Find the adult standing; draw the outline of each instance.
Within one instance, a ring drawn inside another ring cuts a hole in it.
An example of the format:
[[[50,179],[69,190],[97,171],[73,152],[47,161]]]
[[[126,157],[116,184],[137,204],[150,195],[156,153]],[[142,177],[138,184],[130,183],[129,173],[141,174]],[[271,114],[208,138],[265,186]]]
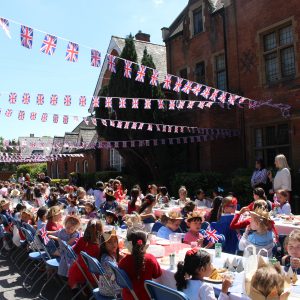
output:
[[[289,194],[292,190],[291,185],[291,178],[290,169],[285,156],[282,154],[280,154],[275,157],[275,165],[278,170],[273,180],[272,174],[270,171],[268,174],[269,178],[273,183],[273,192],[275,193],[279,190],[285,190],[289,192]]]
[[[23,184],[25,183],[25,176],[24,178],[23,173],[20,173],[20,175],[18,179],[18,183],[22,185]]]
[[[262,188],[266,191],[267,184],[268,180],[268,172],[262,159],[257,159],[255,165],[255,170],[252,175],[251,180],[251,185],[253,189],[258,188]]]

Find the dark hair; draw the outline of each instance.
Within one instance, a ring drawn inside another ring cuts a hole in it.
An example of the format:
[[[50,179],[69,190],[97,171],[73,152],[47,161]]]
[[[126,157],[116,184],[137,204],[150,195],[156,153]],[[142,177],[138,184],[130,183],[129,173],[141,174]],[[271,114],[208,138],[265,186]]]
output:
[[[219,196],[215,197],[213,201],[212,206],[211,214],[209,222],[215,222],[217,221],[219,209],[222,203],[223,197]]]
[[[138,198],[140,192],[138,188],[132,188],[131,192],[130,193],[131,198],[129,204],[132,207],[134,207]]]
[[[188,201],[183,208],[183,212],[186,213],[193,212],[195,208],[196,205],[195,204],[193,201]]]
[[[260,170],[265,169],[265,164],[263,160],[264,159],[259,158],[261,159],[257,159],[256,162],[257,163],[260,165]]]
[[[102,224],[100,220],[93,219],[88,222],[88,223],[83,236],[84,240],[88,243],[99,244],[100,240],[100,236],[102,235],[103,231],[103,229]]]
[[[15,208],[15,209],[16,212],[20,212],[25,209],[26,209],[26,206],[20,203],[18,203]]]
[[[87,202],[86,201],[85,206],[89,206],[92,210],[92,211],[96,211],[94,210],[96,209],[94,203],[91,202]]]
[[[259,188],[255,188],[253,191],[253,194],[258,196],[259,198],[264,200],[267,201],[267,196],[266,198],[265,192],[263,188],[257,187]]]
[[[42,197],[41,190],[39,188],[35,187],[33,191],[35,197],[38,198]]]
[[[193,250],[190,250],[186,253],[184,261],[179,262],[177,266],[177,271],[174,276],[176,281],[176,286],[179,291],[181,291],[187,288],[187,283],[188,279],[186,278],[186,274],[191,275],[189,276],[195,277],[196,275],[197,270],[198,270],[203,267],[206,268],[207,265],[211,262],[211,258],[209,253],[204,250],[200,249],[198,251],[193,253]]]
[[[164,186],[160,187],[159,188],[159,192],[164,196],[168,195],[168,191],[166,187]]]
[[[48,211],[46,207],[40,207],[37,212],[37,218],[40,219],[47,214]]]
[[[154,195],[151,194],[147,194],[144,198],[143,202],[140,208],[138,213],[140,214],[148,207],[154,203],[156,199]]]
[[[127,235],[127,240],[132,242],[132,257],[133,255],[135,270],[136,268],[137,279],[139,279],[143,270],[145,266],[144,259],[146,249],[147,237],[147,233],[143,231],[138,230],[136,231],[129,231]]]
[[[107,250],[106,247],[106,243],[104,239],[103,235],[101,235],[100,240],[100,252],[99,261],[100,261],[103,254],[105,254],[109,255]],[[116,254],[116,261],[119,262],[120,258],[119,250],[119,246],[118,246]]]
[[[203,190],[202,189],[198,189],[196,192],[196,195],[198,195],[202,193],[205,194]]]

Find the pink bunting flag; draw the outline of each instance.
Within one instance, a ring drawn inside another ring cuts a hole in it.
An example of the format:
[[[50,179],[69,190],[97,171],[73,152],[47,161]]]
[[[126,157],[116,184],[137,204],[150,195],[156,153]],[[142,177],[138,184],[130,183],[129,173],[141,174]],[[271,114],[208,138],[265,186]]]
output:
[[[163,88],[166,89],[170,90],[171,88],[171,79],[172,75],[168,74],[165,75],[165,76]]]
[[[97,126],[97,119],[93,117],[91,119],[93,125],[96,126]]]
[[[84,96],[80,96],[79,99],[79,106],[84,107],[86,106],[86,97]]]
[[[122,129],[122,125],[123,125],[122,121],[118,121],[117,124],[117,126],[116,127],[120,129]]]
[[[183,92],[187,94],[189,94],[192,89],[192,85],[193,83],[189,81],[187,81],[187,82],[183,88],[182,89]]]
[[[102,119],[101,120],[102,125],[106,127],[107,125],[108,127],[107,120],[103,119]]]
[[[63,118],[63,124],[68,124],[69,117],[66,115],[64,115]]]
[[[112,127],[115,127],[115,121],[113,120],[109,120],[110,124],[108,124]]]
[[[84,121],[86,125],[89,125],[89,121],[87,117],[83,117],[83,121]]]
[[[139,99],[135,98],[133,99],[132,100],[132,109],[138,109],[139,107]]]
[[[179,109],[183,109],[185,104],[185,101],[184,100],[180,100],[179,102],[178,100],[177,108]]]
[[[54,105],[53,106],[57,105],[58,101],[58,96],[54,94],[52,94],[50,98],[50,105]]]
[[[101,54],[98,50],[92,49],[91,50],[91,66],[96,67],[100,67],[101,63]]]
[[[126,98],[120,98],[119,101],[119,108],[126,108]]]
[[[150,82],[151,85],[156,86],[158,85],[159,72],[157,70],[153,70],[153,71]]]
[[[206,87],[202,93],[201,92],[201,96],[202,96],[206,99],[208,99],[210,94],[211,88],[210,87]]]
[[[125,60],[124,63],[124,77],[129,78],[131,78],[132,68],[132,62],[127,60]]]
[[[144,126],[144,123],[139,123],[139,125],[137,129],[140,130],[142,130]]]
[[[158,109],[164,109],[164,101],[161,99],[159,99],[158,102]]]
[[[53,117],[53,123],[58,123],[59,118],[58,114],[54,114]]]
[[[146,66],[142,65],[140,65],[138,72],[137,70],[137,75],[135,80],[139,82],[142,82],[143,84],[145,76],[146,72]]]
[[[42,94],[38,94],[37,97],[37,105],[43,105],[44,103],[44,95]]]
[[[112,108],[112,97],[106,97],[105,103],[105,107],[108,108]]]
[[[182,91],[181,90],[181,88],[183,80],[182,78],[177,77],[177,80],[174,87],[173,91],[178,92]]]
[[[192,109],[193,107],[195,102],[193,101],[189,101],[187,107],[188,109]]]
[[[144,109],[151,109],[151,99],[145,99]]]
[[[22,103],[26,105],[28,105],[30,102],[30,94],[28,93],[24,93],[23,96]]]
[[[131,129],[132,129],[136,130],[137,128],[137,123],[136,122],[132,122]]]
[[[70,95],[66,95],[64,98],[64,105],[66,106],[70,106],[71,104],[71,96]]]
[[[79,51],[79,45],[75,43],[71,42],[69,42],[67,46],[66,54],[65,59],[68,61],[72,62],[76,62],[78,61]]]
[[[116,65],[115,61],[116,57],[114,55],[110,55],[109,53],[108,58],[108,67],[109,71],[113,72],[111,73],[116,73]]]
[[[197,85],[192,89],[192,91],[197,97],[201,91],[201,87],[203,87],[199,84],[195,84]]]
[[[99,104],[100,100],[98,96],[93,96],[92,100],[92,104],[94,108],[100,107],[99,106]]]
[[[15,104],[17,100],[17,94],[12,92],[12,93],[9,94],[9,103],[11,104]]]
[[[169,103],[169,110],[175,110],[175,102],[176,104],[175,100],[170,100]]]
[[[48,114],[46,113],[42,113],[41,120],[42,122],[46,122],[48,118]]]
[[[149,131],[153,131],[153,127],[152,124],[148,124],[147,130]]]
[[[221,103],[225,103],[226,101],[227,93],[225,92],[221,92],[221,93],[218,99]]]
[[[214,101],[214,103],[217,99],[218,94],[219,90],[215,89],[214,90],[211,96],[210,95],[210,100]]]
[[[30,115],[30,120],[36,120],[37,113],[35,112],[31,112]]]
[[[24,120],[25,116],[25,112],[23,111],[19,111],[18,116],[18,120]]]

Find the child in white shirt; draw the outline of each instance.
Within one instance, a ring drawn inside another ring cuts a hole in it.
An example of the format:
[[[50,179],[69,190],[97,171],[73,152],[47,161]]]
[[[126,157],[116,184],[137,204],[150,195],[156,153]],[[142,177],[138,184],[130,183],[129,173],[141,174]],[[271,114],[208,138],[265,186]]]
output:
[[[277,199],[277,203],[274,204],[277,206],[277,213],[280,214],[290,215],[291,213],[291,207],[288,201],[289,195],[289,193],[285,190],[278,190],[276,193]]]

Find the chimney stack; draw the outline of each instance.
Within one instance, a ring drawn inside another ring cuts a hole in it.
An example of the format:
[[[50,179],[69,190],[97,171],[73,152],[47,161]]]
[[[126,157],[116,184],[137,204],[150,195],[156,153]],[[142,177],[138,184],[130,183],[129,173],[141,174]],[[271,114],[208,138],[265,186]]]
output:
[[[138,40],[148,42],[150,42],[150,34],[143,33],[140,29],[139,32],[135,35],[135,39]]]
[[[33,138],[34,136],[34,134],[32,133],[30,133],[30,138]]]

